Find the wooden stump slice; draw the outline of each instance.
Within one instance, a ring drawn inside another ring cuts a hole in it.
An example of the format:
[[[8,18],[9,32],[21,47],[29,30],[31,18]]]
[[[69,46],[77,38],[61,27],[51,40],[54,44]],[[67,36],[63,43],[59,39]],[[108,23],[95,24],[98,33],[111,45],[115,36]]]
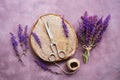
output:
[[[65,24],[67,25],[68,32],[68,36],[70,37],[66,37],[64,31],[64,29],[62,25],[62,17],[60,15],[52,14],[46,14],[48,15],[44,15],[39,18],[33,28],[32,31],[33,32],[37,34],[41,42],[42,49],[41,47],[40,49],[40,47],[36,41],[32,34],[31,33],[30,40],[31,46],[36,55],[45,61],[52,62],[56,61],[60,61],[68,58],[74,55],[77,47],[78,45],[78,40],[75,32],[73,27],[68,23],[69,22],[65,20]],[[53,49],[54,51],[54,53],[51,49],[50,44],[51,46],[51,41],[48,34],[45,26],[45,22],[47,22],[49,24],[49,28],[52,34],[58,50],[61,50],[65,52],[65,54],[64,55],[62,54],[59,56],[66,56],[62,58],[61,58],[58,56],[59,52],[58,54],[55,48]],[[51,54],[55,55],[52,58]],[[53,60],[48,59],[50,58]]]

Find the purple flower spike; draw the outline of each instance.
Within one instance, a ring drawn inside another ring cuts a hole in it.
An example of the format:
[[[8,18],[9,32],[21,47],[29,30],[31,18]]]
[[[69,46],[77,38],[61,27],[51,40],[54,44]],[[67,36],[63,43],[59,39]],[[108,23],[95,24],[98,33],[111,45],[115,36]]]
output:
[[[28,45],[28,39],[29,37],[27,32],[28,28],[27,24],[24,31],[24,40],[25,48],[28,49],[29,48]]]
[[[96,25],[101,25],[102,23],[102,18],[104,17],[101,17],[98,21]]]
[[[111,17],[109,14],[104,21],[103,24],[104,27],[103,30],[104,32],[108,26],[109,21]]]
[[[29,37],[27,31],[28,33],[27,29],[28,31],[28,25],[26,25],[24,33],[25,37],[28,38]]]
[[[18,35],[20,43],[23,42],[24,42],[25,37],[24,37],[23,33],[22,35],[23,30],[20,24],[18,26]]]
[[[27,50],[28,48],[29,50],[28,39],[29,37],[27,32],[28,28],[27,24],[24,30],[24,33],[23,30],[20,24],[18,26],[18,36],[21,47],[23,51],[24,56]]]
[[[98,31],[100,31],[98,35],[98,37],[95,42],[97,43],[101,41],[103,33],[105,32],[108,26],[109,21],[111,16],[109,15],[108,15],[100,27],[102,28]]]
[[[19,61],[23,63],[23,62],[19,54],[18,53],[17,46],[18,48],[18,43],[16,39],[16,38],[12,32],[11,34],[10,32],[11,38],[12,45],[17,57],[18,57]]]
[[[48,70],[48,68],[46,64],[45,65],[45,61],[44,63],[41,59],[35,61],[42,69],[47,70]]]
[[[40,39],[39,38],[37,34],[33,32],[32,33],[32,34],[34,38],[37,42],[39,44],[40,48],[42,48]]]
[[[36,60],[35,59],[36,64],[42,68],[43,70],[48,71],[54,74],[56,74],[59,75],[57,74],[61,75],[61,73],[56,72],[52,70],[49,68],[48,67],[45,62],[40,59]]]
[[[64,31],[66,37],[68,37],[68,32],[69,34],[67,26],[64,21],[65,21],[63,16],[62,20],[62,24]]]
[[[99,20],[97,16],[97,15],[92,16],[88,16],[88,14],[86,11],[82,17],[81,16],[82,22],[79,24],[81,25],[79,31],[78,32],[78,36],[79,40],[82,44],[82,48],[83,47],[85,51],[83,55],[83,59],[85,63],[88,61],[90,55],[90,51],[101,41],[103,33],[105,32],[108,26],[109,21],[111,16],[109,14],[103,22],[103,18],[102,16]]]
[[[16,39],[16,38],[13,33],[10,33],[11,37],[11,39],[12,45],[15,51],[18,52],[17,49],[18,43]]]

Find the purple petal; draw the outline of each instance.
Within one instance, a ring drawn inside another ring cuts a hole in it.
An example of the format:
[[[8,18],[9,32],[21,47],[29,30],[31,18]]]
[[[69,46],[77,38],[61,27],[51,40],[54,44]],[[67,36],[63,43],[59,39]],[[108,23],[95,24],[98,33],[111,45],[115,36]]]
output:
[[[98,20],[97,25],[101,25],[102,23],[102,21],[103,17],[102,17]]]
[[[24,32],[25,37],[28,38],[29,37],[27,31],[28,33],[28,25],[26,25]]]
[[[34,38],[37,42],[39,44],[40,48],[42,47],[41,44],[41,42],[37,34],[33,32],[32,33],[32,34]]]
[[[84,17],[87,17],[88,16],[88,12],[86,11],[85,10]]]
[[[92,21],[93,22],[99,21],[98,20],[98,16],[96,15],[94,15]]]
[[[109,14],[104,21],[102,26],[103,28],[100,33],[101,36],[106,30],[108,26],[109,22],[111,16]]]
[[[40,59],[35,61],[41,68],[45,70],[49,70],[46,64],[44,63],[46,62],[44,62]]]
[[[109,14],[104,21],[103,23],[104,29],[103,28],[104,32],[108,26],[109,21],[111,17]]]
[[[10,33],[11,37],[11,39],[12,45],[15,51],[17,51],[18,42],[17,42],[16,38],[13,33]]]
[[[29,37],[27,32],[28,28],[27,24],[24,31],[24,38],[25,36],[24,40],[25,48],[28,49],[28,39]]]
[[[18,34],[19,40],[20,42],[24,42],[24,38],[25,38],[23,34],[22,36],[22,32],[23,30],[20,24],[18,26]]]
[[[64,31],[66,37],[68,37],[68,28],[64,21],[64,18],[62,18],[62,24]]]

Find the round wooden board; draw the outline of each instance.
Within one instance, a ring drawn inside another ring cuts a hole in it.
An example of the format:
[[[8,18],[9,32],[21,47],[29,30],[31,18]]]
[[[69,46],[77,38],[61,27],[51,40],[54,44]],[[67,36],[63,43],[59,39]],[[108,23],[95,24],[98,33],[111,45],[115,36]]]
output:
[[[58,50],[62,50],[65,51],[65,57],[63,58],[59,58],[57,54],[55,53],[53,54],[57,57],[56,58],[54,61],[60,61],[66,59],[70,57],[74,54],[75,54],[76,49],[78,44],[78,40],[75,32],[73,27],[65,20],[65,24],[66,24],[68,29],[68,33],[69,37],[66,37],[64,33],[64,30],[62,24],[62,19],[60,15],[52,14],[46,14],[48,15],[44,15],[39,18],[34,26],[32,30],[32,32],[36,33],[41,41],[42,45],[42,48],[40,48],[40,47],[36,41],[32,34],[31,35],[30,40],[31,46],[33,50],[39,57],[45,61],[52,62],[54,62],[52,61],[51,61],[48,59],[52,52],[51,48],[50,47],[51,42],[47,32],[45,26],[44,22],[47,21],[48,21],[50,30],[51,30],[53,36],[57,46]]]

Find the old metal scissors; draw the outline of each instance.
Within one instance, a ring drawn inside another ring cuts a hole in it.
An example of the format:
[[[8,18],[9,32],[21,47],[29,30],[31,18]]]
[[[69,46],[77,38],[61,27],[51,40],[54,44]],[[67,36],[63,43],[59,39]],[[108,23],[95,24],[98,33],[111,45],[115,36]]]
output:
[[[66,56],[65,51],[63,50],[58,50],[58,48],[53,36],[50,30],[48,22],[43,23],[45,24],[45,27],[48,34],[49,38],[51,42],[50,47],[52,51],[52,52],[49,57],[48,59],[51,61],[55,61],[53,60],[53,56],[55,60],[57,57],[54,55],[56,54],[54,50],[54,47],[57,53],[57,56],[62,59],[63,58],[67,57]]]

